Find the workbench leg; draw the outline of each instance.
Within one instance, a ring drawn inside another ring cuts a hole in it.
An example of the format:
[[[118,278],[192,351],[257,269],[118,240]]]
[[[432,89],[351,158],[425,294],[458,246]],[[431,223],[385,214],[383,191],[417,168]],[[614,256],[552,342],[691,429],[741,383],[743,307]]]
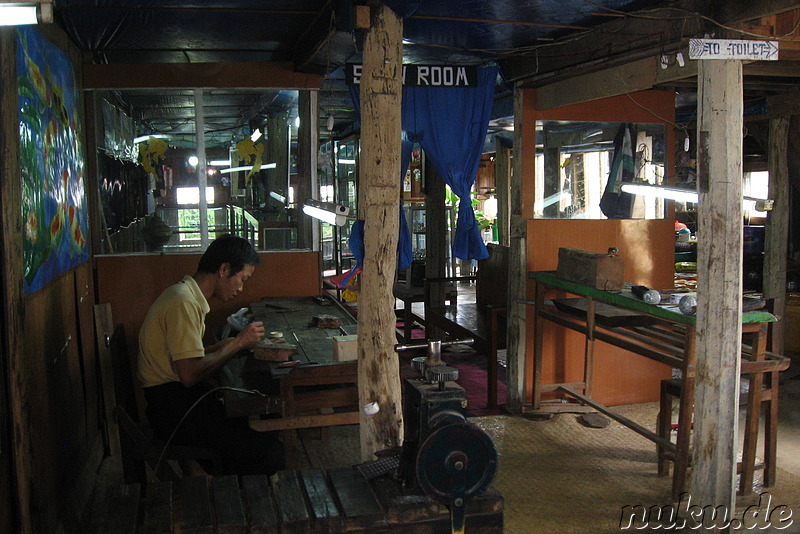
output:
[[[543,325],[544,321],[539,315],[544,299],[545,286],[537,281],[535,290],[534,313],[534,327],[533,368],[532,406],[534,410],[538,410],[541,406],[542,367],[543,339]]]
[[[679,403],[678,426],[676,441],[676,455],[673,475],[672,498],[675,503],[679,500],[681,494],[685,491],[690,452],[690,438],[692,426],[695,378],[695,326],[688,326],[686,333],[686,343],[684,347],[684,366],[682,370],[682,377],[681,394]]]
[[[406,344],[410,343],[412,338],[412,334],[413,316],[412,314],[411,301],[402,301],[404,306],[403,315],[403,339]]]
[[[744,439],[742,455],[742,467],[740,475],[739,494],[744,495],[752,493],[759,426],[759,419],[762,406],[761,400],[763,396],[763,372],[756,372],[751,374],[747,399],[747,412],[745,424]],[[753,333],[752,350],[752,358],[756,361],[764,361],[766,349],[766,325],[762,325],[760,329]]]
[[[497,353],[497,315],[498,311],[494,309],[490,311],[491,315],[491,320],[489,336],[488,367],[487,379],[488,381],[487,396],[487,407],[492,408],[497,407],[498,386]]]
[[[592,396],[593,368],[593,360],[595,340],[594,335],[596,315],[596,302],[594,298],[588,297],[587,302],[586,320],[587,326],[587,333],[585,339],[584,370],[584,394],[591,399]]]
[[[765,459],[764,470],[764,487],[771,487],[776,484],[777,462],[777,440],[778,418],[779,373],[778,370],[767,374],[769,398],[767,402],[767,414],[765,418],[765,426],[764,455]]]
[[[657,418],[657,427],[656,432],[659,436],[668,440],[670,439],[672,406],[672,396],[667,394],[667,381],[661,380],[659,411]],[[669,461],[667,458],[665,448],[657,444],[657,454],[658,476],[667,476],[669,473]]]

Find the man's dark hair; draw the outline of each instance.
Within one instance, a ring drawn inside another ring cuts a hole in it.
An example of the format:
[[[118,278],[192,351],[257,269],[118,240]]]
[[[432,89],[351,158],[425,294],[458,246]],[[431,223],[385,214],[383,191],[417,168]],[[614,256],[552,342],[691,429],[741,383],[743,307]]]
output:
[[[231,267],[231,276],[238,273],[247,265],[259,265],[259,259],[258,255],[252,246],[246,239],[230,234],[226,234],[214,240],[208,247],[200,259],[197,271],[203,273],[216,273],[223,263],[229,263]]]

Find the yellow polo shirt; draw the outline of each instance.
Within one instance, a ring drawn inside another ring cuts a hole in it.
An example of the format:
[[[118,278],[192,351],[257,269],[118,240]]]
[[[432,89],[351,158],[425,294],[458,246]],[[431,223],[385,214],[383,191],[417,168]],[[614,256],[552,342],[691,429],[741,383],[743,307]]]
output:
[[[144,388],[180,380],[172,362],[183,359],[203,357],[205,353],[203,338],[205,330],[205,317],[210,309],[207,301],[193,277],[186,275],[182,281],[165,289],[148,311],[139,333],[138,376]]]

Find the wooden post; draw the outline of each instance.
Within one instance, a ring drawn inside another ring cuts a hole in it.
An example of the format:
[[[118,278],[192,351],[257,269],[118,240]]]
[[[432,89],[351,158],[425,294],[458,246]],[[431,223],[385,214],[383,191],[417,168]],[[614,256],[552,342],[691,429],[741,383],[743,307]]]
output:
[[[511,149],[503,144],[497,137],[495,140],[495,173],[496,197],[498,202],[498,209],[497,218],[494,224],[498,225],[498,240],[501,245],[505,246],[509,246],[510,242],[509,230],[510,218],[510,206],[511,192],[510,188],[511,180]]]
[[[16,514],[20,533],[27,534],[32,532],[33,467],[31,463],[30,444],[32,437],[29,411],[30,391],[24,348],[23,321],[24,317],[23,284],[23,256],[22,219],[20,203],[22,196],[22,179],[19,168],[19,135],[4,135],[0,139],[0,264],[3,270],[1,276],[4,298],[2,316],[5,332],[0,350],[2,389],[9,388],[6,393],[11,421],[5,424],[11,436],[11,450],[0,451],[7,458],[10,453],[13,464],[13,483],[3,484],[8,487],[15,487],[17,506]],[[16,62],[16,35],[14,27],[0,28],[0,126],[4,133],[19,131],[19,114]],[[10,443],[4,439],[2,445]],[[0,495],[7,496],[1,490]]]
[[[397,264],[398,210],[400,193],[401,117],[402,19],[386,6],[379,3],[371,5],[371,23],[365,41],[360,93],[361,117],[360,187],[364,188],[365,256],[359,300],[359,371],[358,375],[359,399],[362,407],[375,402],[380,410],[373,415],[366,415],[362,409],[360,431],[362,460],[372,460],[374,452],[401,445],[403,438],[401,392],[398,362],[398,355],[394,352],[395,336],[394,298],[392,288]]]
[[[526,305],[518,302],[526,296],[527,286],[526,240],[527,226],[527,218],[523,213],[522,190],[523,192],[522,173],[523,157],[517,157],[513,160],[515,180],[510,183],[509,222],[509,240],[510,244],[509,257],[508,313],[507,334],[507,362],[508,368],[506,409],[512,413],[521,413],[526,397],[525,387],[526,383],[526,335],[527,331],[526,316]],[[524,91],[519,83],[515,89],[514,100],[515,130],[514,146],[519,156],[522,151],[523,128],[533,128],[533,124],[527,124],[524,112]]]
[[[302,207],[308,199],[314,197],[314,192],[318,186],[317,173],[318,140],[319,136],[318,115],[318,91],[305,90],[299,92],[298,102],[299,106],[300,126],[298,130],[298,142],[297,151],[298,171],[295,177],[294,187],[297,206]],[[314,239],[314,229],[318,228],[319,224],[313,224],[313,218],[300,214],[298,208],[297,223],[298,248],[319,250],[319,244],[318,239]]]
[[[788,158],[787,154],[788,144],[789,116],[771,119],[769,123],[768,169],[769,173],[769,198],[774,200],[773,210],[769,212],[766,225],[763,282],[763,293],[765,298],[773,299],[772,312],[780,317],[785,317],[785,300],[786,283],[788,230],[790,221],[790,201],[791,195],[788,172]],[[772,325],[772,332],[769,349],[783,355],[784,330],[780,322]]]
[[[445,276],[445,257],[447,253],[446,231],[447,217],[445,206],[446,189],[444,181],[428,158],[425,160],[426,233],[426,257],[425,278],[440,278]],[[444,305],[447,288],[445,284],[435,283],[430,286],[429,298],[424,301],[424,311],[426,318],[428,315],[428,306],[440,306]],[[446,332],[439,327],[429,324],[425,324],[425,331],[427,339],[444,339]]]
[[[736,444],[741,344],[742,244],[742,116],[743,108],[742,65],[740,60],[700,60],[698,82],[698,234],[700,246],[698,252],[698,278],[703,283],[699,285],[696,330],[696,381],[694,414],[693,461],[690,489],[693,502],[701,506],[727,506],[729,513],[733,514],[737,455]]]

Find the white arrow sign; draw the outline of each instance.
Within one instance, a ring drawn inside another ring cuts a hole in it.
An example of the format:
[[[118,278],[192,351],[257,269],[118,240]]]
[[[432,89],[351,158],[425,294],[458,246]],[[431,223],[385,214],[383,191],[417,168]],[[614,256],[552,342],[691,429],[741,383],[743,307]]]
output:
[[[778,41],[750,40],[710,39],[690,39],[689,54],[690,59],[701,60],[717,59],[754,60],[778,60]]]

